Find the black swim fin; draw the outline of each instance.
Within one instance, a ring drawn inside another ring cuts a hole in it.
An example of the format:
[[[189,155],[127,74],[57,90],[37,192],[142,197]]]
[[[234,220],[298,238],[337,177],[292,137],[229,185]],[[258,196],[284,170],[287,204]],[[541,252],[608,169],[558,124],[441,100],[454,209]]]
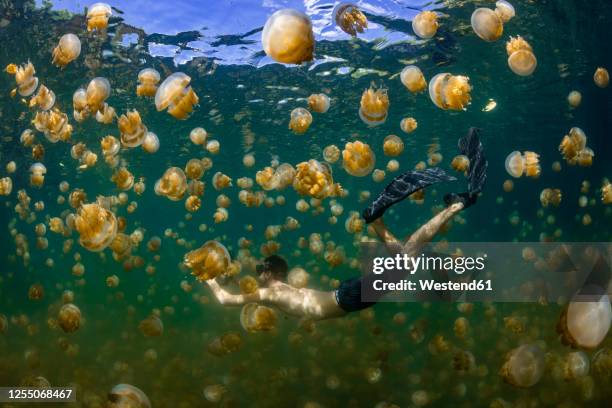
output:
[[[444,181],[454,181],[456,178],[445,173],[442,169],[436,168],[430,168],[420,171],[409,171],[394,178],[379,195],[363,212],[363,217],[368,224],[382,216],[386,209],[398,202],[403,200],[411,194],[433,184]]]
[[[468,180],[468,191],[463,193],[456,194],[456,193],[447,194],[444,198],[446,205],[458,202],[462,202],[465,209],[475,203],[478,195],[483,189],[487,176],[487,171],[488,163],[484,154],[484,149],[480,140],[480,129],[472,127],[469,130],[467,135],[459,140],[458,146],[460,153],[468,157],[470,163],[467,176]]]

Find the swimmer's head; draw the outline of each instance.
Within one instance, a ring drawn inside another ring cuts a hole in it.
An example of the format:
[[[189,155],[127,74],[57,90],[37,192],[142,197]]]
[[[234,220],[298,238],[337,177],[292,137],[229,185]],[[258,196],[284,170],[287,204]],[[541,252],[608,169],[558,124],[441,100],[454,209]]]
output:
[[[256,270],[258,274],[261,281],[265,283],[269,283],[275,280],[279,281],[283,281],[286,279],[288,271],[288,265],[286,261],[281,257],[276,255],[272,255],[264,259],[264,260],[261,264],[257,265]]]

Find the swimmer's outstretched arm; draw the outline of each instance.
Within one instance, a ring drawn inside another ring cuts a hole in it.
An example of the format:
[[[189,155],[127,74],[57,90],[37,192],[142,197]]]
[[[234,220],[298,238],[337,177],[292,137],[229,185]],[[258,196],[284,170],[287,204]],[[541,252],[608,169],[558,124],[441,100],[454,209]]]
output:
[[[457,202],[452,204],[437,214],[425,224],[422,226],[405,240],[404,245],[405,250],[407,253],[412,252],[419,252],[424,244],[431,241],[439,231],[441,227],[464,208],[464,204],[460,202]]]
[[[263,292],[267,288],[261,288],[250,294],[232,294],[220,286],[215,277],[215,279],[206,280],[206,282],[221,305],[238,306],[253,302],[260,302],[264,300],[265,296]]]

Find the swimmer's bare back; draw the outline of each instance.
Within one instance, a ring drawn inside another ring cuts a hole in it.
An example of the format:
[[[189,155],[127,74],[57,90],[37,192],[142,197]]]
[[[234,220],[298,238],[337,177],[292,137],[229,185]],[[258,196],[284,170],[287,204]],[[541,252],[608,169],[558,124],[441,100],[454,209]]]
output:
[[[314,320],[321,320],[345,316],[347,312],[340,308],[336,300],[335,292],[331,291],[322,291],[305,288],[296,288],[279,281],[272,282],[269,286],[257,289],[254,293],[248,294],[232,294],[220,286],[216,279],[206,281],[221,305],[232,306],[240,306],[249,303],[258,303],[274,307],[283,312],[289,315],[297,317],[305,317]]]

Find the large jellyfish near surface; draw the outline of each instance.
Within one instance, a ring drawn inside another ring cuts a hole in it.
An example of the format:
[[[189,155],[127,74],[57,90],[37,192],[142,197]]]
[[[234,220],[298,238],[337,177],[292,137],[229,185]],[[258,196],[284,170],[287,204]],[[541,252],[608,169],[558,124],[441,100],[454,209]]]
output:
[[[511,3],[505,0],[498,0],[496,3],[496,7],[495,12],[501,19],[505,23],[511,20],[516,15],[515,10]]]
[[[262,42],[265,53],[274,60],[281,63],[296,64],[312,60],[315,44],[314,35],[312,29],[312,24],[310,18],[302,12],[292,9],[282,9],[270,16],[266,22],[262,32]]]
[[[87,17],[87,31],[99,30],[98,31],[106,29],[108,25],[108,18],[112,15],[112,11],[111,6],[105,3],[95,3],[88,8]]]
[[[494,11],[488,8],[478,8],[471,14],[471,25],[475,33],[482,39],[488,42],[492,42],[498,40],[503,33],[503,22],[500,16]]]
[[[201,247],[186,254],[183,261],[186,266],[191,270],[191,274],[195,276],[198,281],[203,281],[215,278],[226,273],[231,263],[231,259],[228,251],[224,245],[217,241],[211,240],[204,243]]]
[[[117,218],[113,212],[95,203],[90,204],[85,204],[80,207],[74,220],[74,225],[80,236],[79,242],[82,246],[90,251],[95,252],[101,251],[111,244],[117,234],[118,228]]]
[[[346,33],[355,36],[359,33],[363,33],[367,26],[368,22],[366,17],[360,9],[356,5],[349,3],[340,3],[335,8],[333,14],[336,24]]]
[[[506,359],[499,373],[506,382],[517,387],[527,388],[536,384],[541,378],[544,372],[545,364],[544,352],[536,345],[532,344],[525,344],[512,350],[507,354]]]
[[[529,76],[534,72],[537,66],[537,59],[530,44],[519,35],[515,38],[511,37],[506,46],[508,57],[508,65],[514,73],[520,76]]]
[[[374,153],[368,144],[358,141],[354,142],[348,142],[342,152],[342,159],[343,157],[342,165],[346,172],[353,176],[360,177],[366,176],[373,170],[376,160]]]
[[[62,36],[58,44],[54,49],[52,53],[52,63],[60,67],[64,67],[74,60],[80,55],[81,51],[81,43],[78,37],[74,34],[69,33]]]
[[[117,384],[112,388],[108,394],[108,401],[107,408],[151,408],[152,406],[146,394],[138,388],[129,384]]]
[[[165,79],[159,87],[155,95],[155,100],[156,110],[161,111],[167,109],[168,113],[174,117],[182,120],[187,118],[193,110],[193,106],[199,103],[199,99],[190,85],[191,77],[181,72],[176,72]]]
[[[588,350],[593,350],[598,347],[606,337],[609,331],[612,319],[612,308],[610,303],[610,299],[603,288],[592,285],[588,285],[575,295],[572,298],[566,309],[562,313],[560,319],[557,325],[557,330],[561,335],[562,343]]]
[[[155,96],[161,77],[158,71],[152,68],[143,68],[138,74],[137,96],[144,96],[151,97]]]
[[[410,92],[414,93],[418,93],[424,91],[427,87],[427,83],[421,69],[414,65],[410,65],[405,67],[404,67],[400,74],[400,79],[402,83]]]
[[[449,73],[440,73],[433,77],[429,83],[429,92],[430,98],[435,105],[441,109],[446,110],[464,110],[471,101],[471,88],[468,77],[459,75],[456,76]]]
[[[386,89],[371,87],[363,92],[360,102],[359,115],[363,122],[371,126],[376,126],[385,122],[387,117],[389,105],[390,103]]]
[[[426,39],[432,38],[436,33],[439,27],[438,18],[436,13],[431,11],[423,11],[416,15],[412,22],[412,27],[415,34],[421,38]]]

